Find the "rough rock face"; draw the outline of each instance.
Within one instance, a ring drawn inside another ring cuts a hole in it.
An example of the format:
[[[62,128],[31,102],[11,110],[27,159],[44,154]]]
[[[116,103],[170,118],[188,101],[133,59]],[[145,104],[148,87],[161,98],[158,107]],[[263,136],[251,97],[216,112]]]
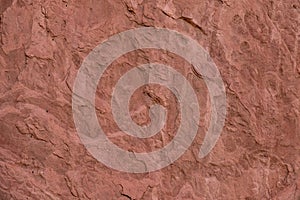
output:
[[[290,200],[300,199],[300,0],[214,0],[210,1],[158,0],[87,1],[83,0],[0,0],[0,70],[0,199],[165,199],[267,199]],[[73,83],[77,72],[83,60],[93,48],[110,36],[123,31],[143,26],[162,27],[174,30],[189,36],[201,44],[210,54],[219,69],[226,87],[227,101],[227,112],[226,123],[221,136],[212,152],[202,160],[197,157],[209,121],[210,105],[205,84],[201,78],[185,60],[168,52],[146,49],[128,53],[113,63],[99,82],[96,100],[96,108],[99,122],[114,143],[125,149],[138,152],[148,152],[162,147],[171,140],[178,125],[176,100],[166,88],[156,85],[149,85],[138,89],[132,97],[129,108],[136,123],[141,125],[149,123],[148,112],[149,105],[158,103],[166,107],[169,112],[167,124],[162,132],[148,139],[136,139],[119,131],[111,115],[110,101],[112,89],[118,79],[129,69],[141,64],[155,61],[168,64],[184,74],[196,89],[202,116],[197,137],[192,145],[180,159],[162,170],[145,174],[129,174],[110,169],[92,157],[80,141],[74,126],[71,103]]]

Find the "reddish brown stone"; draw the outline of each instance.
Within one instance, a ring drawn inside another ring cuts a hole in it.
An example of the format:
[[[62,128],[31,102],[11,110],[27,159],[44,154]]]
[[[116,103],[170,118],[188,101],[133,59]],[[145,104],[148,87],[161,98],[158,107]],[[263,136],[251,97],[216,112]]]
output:
[[[300,32],[300,2],[295,0],[261,1],[215,0],[211,1],[157,0],[90,1],[60,0],[41,1],[37,0],[0,0],[0,163],[0,199],[153,199],[264,199],[295,200],[300,199]],[[179,57],[170,53],[154,50],[137,51],[126,54],[112,64],[98,86],[96,104],[98,118],[112,141],[124,149],[141,152],[148,152],[162,147],[172,139],[178,126],[178,118],[173,116],[178,113],[175,97],[165,88],[151,85],[137,90],[130,103],[130,110],[137,124],[150,123],[147,115],[149,106],[157,102],[169,110],[168,121],[163,132],[148,139],[137,139],[120,132],[112,119],[110,103],[111,92],[119,77],[128,70],[138,65],[154,61],[168,64],[186,76],[197,92],[200,107],[201,117],[198,134],[193,144],[181,158],[171,165],[161,170],[145,174],[132,174],[119,172],[107,167],[92,157],[81,143],[74,126],[71,103],[73,83],[80,65],[89,52],[108,37],[120,32],[143,26],[165,27],[189,36],[201,44],[210,54],[220,71],[226,87],[227,101],[227,114],[225,126],[216,146],[208,156],[203,159],[198,159],[198,152],[208,126],[210,114],[210,103],[205,83],[186,61]]]

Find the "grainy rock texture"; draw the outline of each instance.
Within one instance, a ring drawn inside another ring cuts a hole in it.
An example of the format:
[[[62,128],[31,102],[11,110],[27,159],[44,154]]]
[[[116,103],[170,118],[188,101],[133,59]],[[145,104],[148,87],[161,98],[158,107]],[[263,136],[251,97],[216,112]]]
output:
[[[257,199],[300,200],[300,0],[190,0],[112,0],[0,0],[0,156],[0,199],[153,199],[213,199]],[[168,108],[168,122],[161,133],[147,139],[137,139],[120,132],[112,117],[110,104],[111,92],[116,82],[127,70],[144,63],[155,62],[165,63],[175,68],[187,77],[197,92],[202,116],[197,137],[193,144],[179,160],[162,170],[145,174],[132,174],[115,171],[100,163],[90,155],[80,141],[73,122],[71,103],[73,83],[77,72],[83,60],[93,48],[110,36],[122,31],[142,26],[163,27],[178,31],[193,38],[208,51],[219,69],[226,87],[227,99],[227,111],[226,123],[221,136],[212,152],[202,160],[198,158],[199,147],[203,140],[211,112],[207,89],[203,80],[185,60],[171,53],[155,50],[145,49],[126,54],[113,63],[99,82],[96,100],[97,115],[100,123],[111,140],[119,146],[125,149],[138,152],[148,152],[162,147],[171,140],[178,125],[176,99],[166,88],[156,85],[149,85],[138,89],[133,95],[129,106],[134,120],[141,125],[149,123],[148,109],[151,104],[158,103]]]

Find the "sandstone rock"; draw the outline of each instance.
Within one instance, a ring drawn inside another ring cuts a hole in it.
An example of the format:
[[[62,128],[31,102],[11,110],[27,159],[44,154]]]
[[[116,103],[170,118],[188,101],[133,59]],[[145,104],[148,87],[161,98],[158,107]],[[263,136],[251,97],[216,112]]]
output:
[[[0,0],[0,166],[0,199],[181,199],[264,199],[293,200],[300,199],[300,14],[300,2],[296,0],[260,1],[215,0],[211,1],[157,0],[92,1],[58,0]],[[198,158],[199,147],[202,143],[210,118],[210,102],[206,85],[203,80],[184,59],[169,52],[147,49],[128,53],[112,63],[99,83],[95,100],[98,119],[112,142],[124,149],[139,152],[148,152],[158,149],[169,143],[176,133],[180,119],[180,112],[176,103],[176,98],[166,88],[155,85],[139,88],[132,97],[129,107],[134,121],[139,124],[149,124],[148,111],[149,107],[156,103],[163,105],[168,112],[167,124],[161,132],[151,138],[143,139],[134,138],[121,132],[114,121],[111,112],[110,99],[116,81],[128,70],[141,64],[156,62],[168,64],[184,75],[194,87],[199,101],[201,116],[198,134],[193,144],[180,159],[171,165],[161,170],[144,174],[132,174],[116,171],[99,162],[89,154],[79,138],[74,125],[72,113],[72,89],[76,74],[85,57],[100,43],[116,33],[143,26],[162,27],[175,30],[192,38],[207,50],[218,67],[226,87],[227,101],[227,111],[226,122],[222,134],[212,152],[202,160]]]

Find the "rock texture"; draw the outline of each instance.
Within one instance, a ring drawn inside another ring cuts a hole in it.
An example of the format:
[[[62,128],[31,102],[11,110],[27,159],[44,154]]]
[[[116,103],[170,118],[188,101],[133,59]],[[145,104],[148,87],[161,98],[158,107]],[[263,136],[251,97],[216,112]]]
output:
[[[119,1],[97,0],[0,0],[0,146],[0,199],[150,199],[154,200],[163,199],[257,199],[296,200],[300,198],[300,0],[213,0],[209,1],[159,0],[123,0]],[[226,86],[228,109],[226,124],[217,145],[209,155],[203,159],[198,159],[197,155],[209,120],[209,100],[205,84],[201,78],[185,60],[171,53],[154,50],[144,50],[132,52],[123,56],[111,65],[99,83],[96,101],[98,118],[112,141],[125,149],[140,152],[145,152],[160,148],[171,140],[178,124],[177,114],[176,99],[164,87],[151,85],[141,88],[133,95],[130,107],[133,119],[139,124],[149,123],[148,110],[150,104],[159,103],[166,107],[170,113],[164,131],[149,139],[139,140],[121,133],[112,118],[110,104],[111,92],[117,80],[129,69],[143,63],[158,61],[174,67],[184,74],[196,89],[202,113],[198,135],[194,143],[182,157],[171,165],[159,171],[143,174],[127,174],[110,169],[93,158],[81,143],[75,129],[72,117],[71,99],[73,83],[77,72],[83,60],[91,50],[108,37],[125,30],[143,26],[163,27],[175,30],[192,37],[208,51],[218,67]]]

